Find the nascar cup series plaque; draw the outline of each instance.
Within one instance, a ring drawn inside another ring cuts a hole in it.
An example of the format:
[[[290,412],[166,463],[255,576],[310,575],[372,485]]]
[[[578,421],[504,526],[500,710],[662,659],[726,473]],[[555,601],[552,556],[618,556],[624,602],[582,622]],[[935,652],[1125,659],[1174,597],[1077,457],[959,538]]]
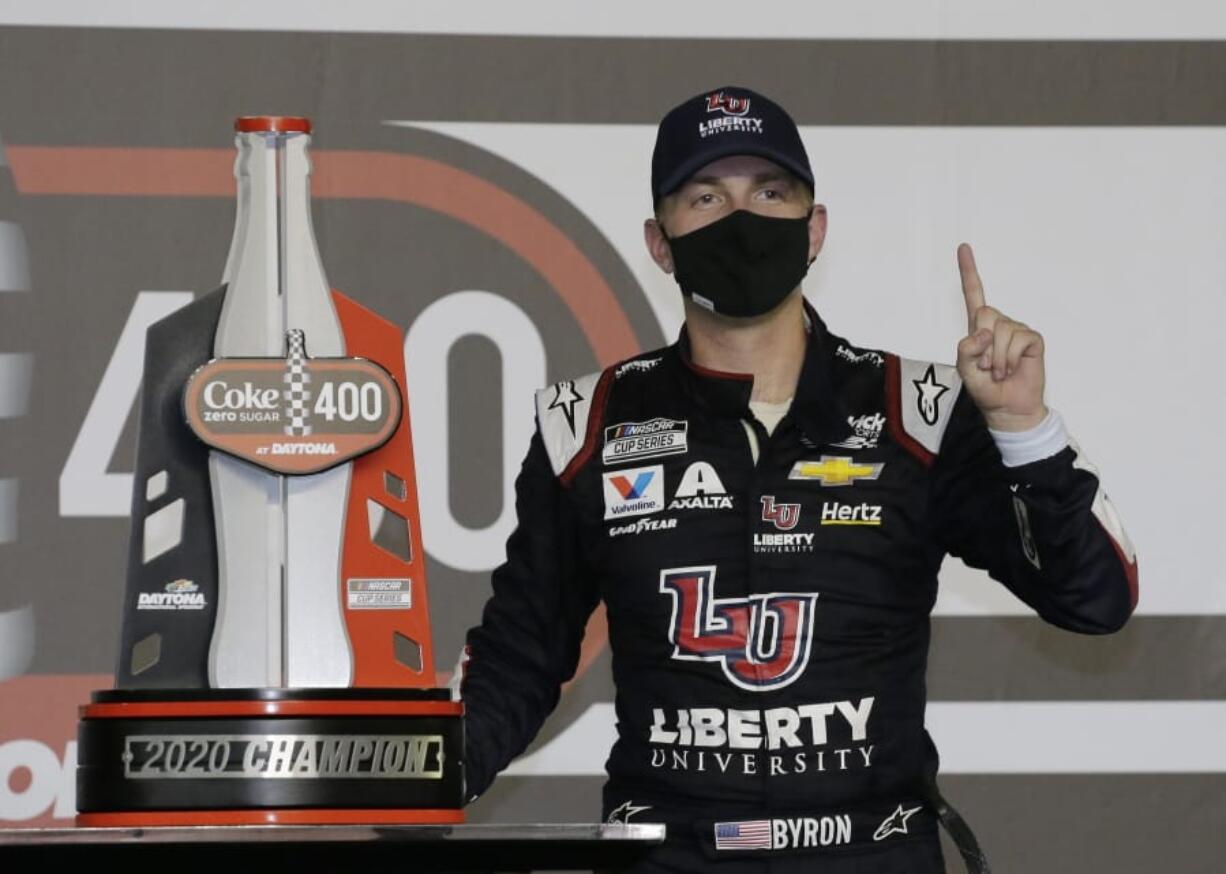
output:
[[[461,705],[436,687],[400,331],[328,286],[315,242],[309,207],[309,121],[300,118],[254,117],[236,122],[238,201],[236,225],[221,287],[151,327],[147,339],[123,629],[114,690],[95,692],[79,724],[78,825],[93,826],[462,822]]]

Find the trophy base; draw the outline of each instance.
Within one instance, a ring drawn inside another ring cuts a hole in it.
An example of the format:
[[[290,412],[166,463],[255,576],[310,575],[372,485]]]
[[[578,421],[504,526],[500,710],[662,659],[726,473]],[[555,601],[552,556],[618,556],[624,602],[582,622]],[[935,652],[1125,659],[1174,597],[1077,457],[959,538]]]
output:
[[[465,822],[463,810],[435,809],[405,810],[357,810],[294,809],[286,810],[263,809],[257,810],[165,811],[78,814],[74,823],[79,827],[105,827],[128,828],[212,826],[287,825],[385,825],[460,824]]]
[[[312,689],[111,690],[92,693],[92,703],[81,708],[77,771],[78,825],[127,827],[193,825],[463,823],[462,704],[450,700],[446,689]]]

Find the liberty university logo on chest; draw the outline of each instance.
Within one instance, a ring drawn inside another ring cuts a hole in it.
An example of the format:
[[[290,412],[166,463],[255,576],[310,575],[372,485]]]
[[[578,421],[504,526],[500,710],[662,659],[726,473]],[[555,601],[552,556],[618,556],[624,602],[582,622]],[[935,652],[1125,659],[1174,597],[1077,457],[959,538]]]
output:
[[[715,565],[662,570],[658,590],[672,598],[673,606],[668,639],[673,645],[672,659],[717,662],[733,685],[751,691],[769,691],[787,686],[803,673],[810,656],[817,593],[773,593],[721,599],[714,597]]]
[[[773,496],[761,496],[762,508],[762,520],[771,522],[777,530],[787,531],[796,527],[800,516],[801,505],[797,503],[782,503],[776,504]]]

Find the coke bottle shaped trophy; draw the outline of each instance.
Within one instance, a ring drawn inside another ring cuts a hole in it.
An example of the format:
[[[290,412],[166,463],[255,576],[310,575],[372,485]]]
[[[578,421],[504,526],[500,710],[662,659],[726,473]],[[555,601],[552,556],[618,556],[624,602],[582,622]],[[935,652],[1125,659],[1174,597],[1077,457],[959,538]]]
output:
[[[436,686],[400,330],[328,286],[316,244],[310,214],[310,122],[298,117],[243,117],[236,122],[238,210],[222,286],[148,329],[122,638],[114,690],[95,692],[81,711],[78,758],[78,824],[88,826],[462,822],[462,707]]]

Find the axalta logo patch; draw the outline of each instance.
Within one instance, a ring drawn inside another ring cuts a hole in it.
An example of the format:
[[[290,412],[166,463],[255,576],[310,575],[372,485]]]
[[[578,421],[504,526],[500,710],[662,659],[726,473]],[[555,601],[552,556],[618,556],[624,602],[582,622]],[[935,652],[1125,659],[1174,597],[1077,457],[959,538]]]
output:
[[[604,473],[603,480],[606,520],[651,513],[664,509],[664,477],[662,464],[648,467],[629,469],[614,473]]]
[[[179,579],[166,584],[163,592],[157,593],[141,592],[138,597],[137,610],[202,610],[208,605],[204,594],[198,591],[198,586],[190,580]]]
[[[882,506],[865,503],[855,505],[833,502],[822,504],[820,525],[870,526],[879,527],[882,523]]]
[[[602,460],[607,465],[686,453],[688,421],[665,418],[656,418],[648,421],[620,423],[606,428]]]
[[[717,473],[709,463],[699,461],[691,464],[686,470],[669,506],[669,510],[688,509],[732,509],[732,497],[728,495]]]
[[[830,444],[834,447],[857,450],[877,448],[879,438],[886,422],[885,417],[878,412],[857,417],[849,416],[847,420],[849,425],[852,429],[852,434],[843,440]]]
[[[847,813],[833,816],[776,818],[759,820],[714,823],[714,842],[717,851],[740,850],[781,850],[822,847],[850,844],[852,833],[852,819]]]
[[[848,486],[859,480],[877,480],[884,467],[884,463],[858,463],[851,457],[822,455],[819,461],[797,461],[788,475],[790,480],[817,480],[824,486]]]

